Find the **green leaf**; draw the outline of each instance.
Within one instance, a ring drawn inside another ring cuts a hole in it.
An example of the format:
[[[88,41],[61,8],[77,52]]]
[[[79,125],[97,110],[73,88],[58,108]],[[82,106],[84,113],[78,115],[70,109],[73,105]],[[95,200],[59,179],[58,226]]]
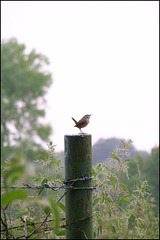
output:
[[[66,235],[66,230],[62,230],[56,233],[58,234],[55,235],[61,236]]]
[[[122,202],[130,204],[130,202],[126,200],[121,198],[122,199],[115,199],[117,200],[115,201]]]
[[[104,199],[105,195],[102,191],[102,202],[104,202]]]
[[[128,228],[129,230],[134,228],[135,226],[136,217],[133,215],[131,215],[128,220]]]
[[[129,195],[126,195],[120,198],[123,199],[128,197],[132,197],[132,194],[127,194]]]
[[[32,227],[33,226],[28,226],[27,228],[27,232],[31,233],[35,228],[34,226]]]
[[[63,205],[60,201],[58,204],[58,205],[65,213],[65,208],[64,203]]]
[[[48,179],[46,178],[44,178],[41,183],[42,184],[49,182],[48,181]],[[40,195],[44,189],[45,188],[43,188],[39,190],[38,195]]]
[[[51,197],[49,200],[50,200],[51,205],[55,219],[54,224],[54,229],[56,234],[57,234],[60,224],[60,218],[59,214],[58,205],[55,200],[54,201]]]
[[[137,218],[133,215],[131,215],[128,220],[129,223],[134,223],[136,219]]]
[[[96,236],[96,231],[94,231],[93,233],[93,237],[95,240]]]
[[[37,177],[33,180],[34,182],[37,181],[41,180],[41,177]]]
[[[11,202],[18,199],[24,199],[26,198],[28,194],[27,191],[23,190],[12,190],[12,191],[4,193],[1,197],[1,203],[3,206],[6,205]]]
[[[14,184],[16,180],[18,180],[22,175],[23,177],[24,167],[23,165],[19,165],[21,166],[16,166],[11,168],[11,169],[6,171],[4,177],[4,185],[6,188]]]
[[[123,148],[125,148],[125,143],[122,139],[121,141],[123,145]]]
[[[159,234],[157,233],[155,233],[155,236],[159,237]]]
[[[45,154],[41,154],[38,156],[43,157],[46,161],[48,158]]]
[[[17,230],[22,231],[24,230],[24,227],[18,227]]]
[[[51,211],[49,210],[51,210],[49,206],[42,206],[42,208],[46,215]]]
[[[99,231],[102,235],[102,225],[100,223],[99,227]]]
[[[122,183],[118,184],[125,190],[128,192],[128,190],[127,186]]]
[[[105,199],[106,200],[110,202],[111,200],[111,198],[107,196],[102,192],[102,201],[103,203]]]
[[[99,202],[100,198],[96,198],[95,200],[94,198],[93,206],[94,206]]]
[[[116,233],[116,229],[112,224],[111,229],[112,233]]]
[[[48,179],[46,178],[44,178],[41,183],[42,184],[49,182],[48,181]]]
[[[112,185],[113,185],[114,188],[115,186],[115,185],[112,181],[107,181]]]
[[[110,197],[104,196],[104,199],[108,201],[111,201],[111,198]]]
[[[127,159],[122,162],[135,161],[133,159]]]
[[[48,176],[47,179],[54,179],[54,177],[52,176]],[[56,176],[58,179],[58,175],[57,177],[58,173]]]
[[[119,162],[120,162],[120,160],[116,155],[112,153],[112,157]]]
[[[114,206],[118,207],[118,208],[123,210],[123,209],[119,204],[115,203]]]
[[[30,212],[26,211],[24,212],[20,212],[22,213],[17,214],[17,217],[24,216],[22,215],[26,215]],[[17,209],[16,208],[16,210],[17,210]]]
[[[95,172],[94,168],[92,168],[92,176],[94,176]]]
[[[117,182],[117,181],[115,177],[111,176],[110,179],[111,179],[115,182]]]
[[[40,195],[44,189],[40,189],[38,192],[38,195]]]
[[[22,212],[22,209],[18,208],[16,208],[17,211]]]
[[[51,161],[51,162],[57,165],[58,166],[59,166],[59,162],[54,160]]]

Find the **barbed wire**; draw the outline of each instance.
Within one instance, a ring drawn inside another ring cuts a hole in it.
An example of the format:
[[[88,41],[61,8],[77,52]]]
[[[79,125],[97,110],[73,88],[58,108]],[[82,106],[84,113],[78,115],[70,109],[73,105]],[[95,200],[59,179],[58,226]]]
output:
[[[94,177],[92,176],[90,177],[83,177],[74,179],[64,180],[62,185],[58,187],[49,186],[47,183],[37,186],[31,186],[27,183],[24,183],[22,187],[13,186],[10,188],[15,189],[32,189],[32,190],[36,189],[38,190],[46,188],[53,189],[51,190],[56,191],[60,189],[66,189],[66,190],[62,196],[61,196],[57,202],[58,203],[71,189],[78,190],[91,190],[96,189],[96,186],[86,187],[74,187],[75,182],[80,181],[85,181],[90,180]],[[36,227],[28,236],[27,229],[26,231],[27,227],[26,217],[24,220],[24,225],[25,235],[18,237],[17,239],[24,237],[27,239],[31,237],[34,234],[43,226],[47,223],[47,219],[49,216],[51,212],[50,210],[43,221],[38,227]],[[5,211],[8,206],[8,203],[7,205],[3,210],[4,218],[4,222],[2,218],[1,219],[2,224],[4,227],[5,228],[4,231],[6,233],[6,237],[8,240],[9,233],[9,229],[7,224],[6,215]],[[86,239],[87,239],[86,232],[81,229],[75,229],[78,230],[83,233]],[[69,225],[73,224],[71,223],[68,225],[63,225],[64,228],[74,229]],[[77,221],[83,220],[86,219],[93,217],[91,216],[83,219],[78,219]],[[45,232],[44,228],[43,230],[43,234]],[[69,186],[67,185],[70,184]],[[5,188],[4,186],[3,188]]]
[[[69,180],[65,181],[65,179],[63,182],[64,184],[72,182],[81,181],[90,180],[95,176],[90,176],[92,177],[85,177],[74,179]]]
[[[85,177],[74,179],[68,180],[64,180],[62,185],[58,187],[52,186],[48,185],[50,184],[45,183],[41,185],[36,186],[32,186],[27,183],[22,184],[25,185],[20,187],[14,186],[10,187],[13,189],[30,189],[34,190],[36,189],[38,190],[47,188],[48,189],[52,189],[50,190],[56,191],[61,189],[65,189],[82,190],[91,190],[96,189],[96,186],[86,187],[74,187],[73,184],[74,183],[78,181],[83,181],[90,180],[94,177],[92,176],[90,177]],[[65,186],[69,183],[73,183],[71,185],[67,186]],[[6,187],[1,187],[4,188]]]

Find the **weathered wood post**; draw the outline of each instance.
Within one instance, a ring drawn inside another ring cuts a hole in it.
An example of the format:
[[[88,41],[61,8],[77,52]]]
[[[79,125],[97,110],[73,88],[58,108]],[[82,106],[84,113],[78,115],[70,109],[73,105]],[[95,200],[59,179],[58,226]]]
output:
[[[91,135],[80,134],[78,135],[65,135],[65,176],[66,186],[74,188],[72,189],[66,189],[67,192],[65,196],[66,216],[66,239],[92,239],[92,192],[93,188],[91,183],[92,181],[92,156],[91,139]],[[68,181],[70,180],[76,180],[74,181]]]

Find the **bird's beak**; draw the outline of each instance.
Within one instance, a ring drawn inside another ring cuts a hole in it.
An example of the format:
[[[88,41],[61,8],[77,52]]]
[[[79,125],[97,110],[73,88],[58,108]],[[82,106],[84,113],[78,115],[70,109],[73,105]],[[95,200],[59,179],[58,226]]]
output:
[[[90,116],[92,115],[94,114],[90,114]]]

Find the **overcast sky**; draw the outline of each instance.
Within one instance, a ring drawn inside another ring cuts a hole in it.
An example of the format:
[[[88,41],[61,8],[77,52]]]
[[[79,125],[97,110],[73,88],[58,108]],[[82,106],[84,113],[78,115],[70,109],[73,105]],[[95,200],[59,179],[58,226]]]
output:
[[[47,112],[45,121],[51,124],[53,128],[52,142],[56,145],[56,151],[64,150],[64,134],[76,134],[80,132],[74,126],[71,116],[78,120],[85,114],[93,114],[90,120],[90,124],[82,131],[92,134],[92,142],[93,144],[101,138],[105,138],[116,137],[126,139],[132,139],[137,150],[145,150],[150,151],[151,148],[159,144],[159,1],[42,1],[1,1],[1,39],[8,39],[12,37],[17,38],[18,42],[26,45],[28,51],[35,49],[49,58],[50,64],[47,69],[52,72],[53,80],[53,84],[50,88],[47,95]]]

